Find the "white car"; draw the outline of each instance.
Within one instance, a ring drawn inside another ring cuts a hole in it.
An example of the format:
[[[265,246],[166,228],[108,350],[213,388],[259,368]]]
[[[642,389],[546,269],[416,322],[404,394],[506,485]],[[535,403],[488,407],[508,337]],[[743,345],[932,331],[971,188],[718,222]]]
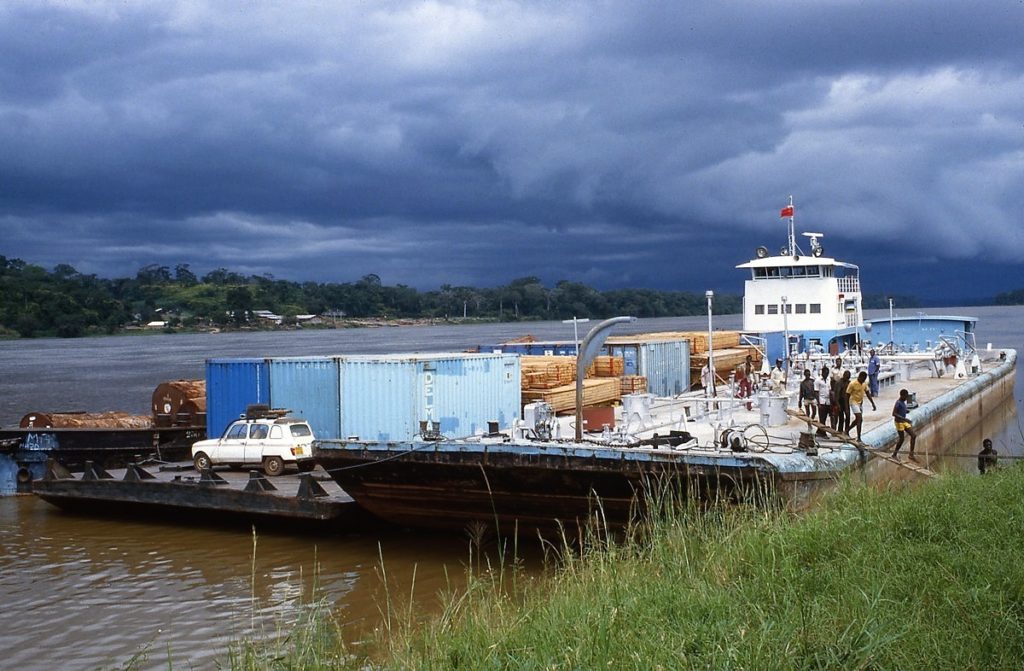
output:
[[[192,454],[196,470],[204,470],[223,463],[234,468],[260,466],[269,477],[282,474],[287,466],[295,466],[301,471],[311,470],[315,465],[312,456],[313,433],[307,421],[298,418],[282,416],[281,411],[263,411],[249,414],[229,425],[221,438],[198,441],[192,445]]]

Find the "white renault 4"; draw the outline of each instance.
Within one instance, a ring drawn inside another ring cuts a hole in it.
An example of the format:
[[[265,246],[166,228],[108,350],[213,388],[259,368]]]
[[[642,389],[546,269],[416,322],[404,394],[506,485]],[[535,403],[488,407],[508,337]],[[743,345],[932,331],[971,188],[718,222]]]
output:
[[[279,476],[289,466],[295,466],[301,471],[311,470],[315,465],[312,456],[313,431],[304,419],[287,416],[288,410],[271,410],[262,405],[248,408],[246,414],[228,426],[221,438],[199,441],[193,444],[192,452],[195,468],[200,471],[223,463],[233,468],[260,466],[268,476]]]

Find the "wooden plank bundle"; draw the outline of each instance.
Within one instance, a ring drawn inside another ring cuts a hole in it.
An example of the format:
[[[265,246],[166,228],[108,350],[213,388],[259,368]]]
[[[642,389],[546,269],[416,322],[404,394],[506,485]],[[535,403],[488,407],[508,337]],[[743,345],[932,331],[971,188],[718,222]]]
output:
[[[667,331],[663,332],[644,333],[627,336],[610,336],[605,342],[610,345],[619,344],[629,344],[647,342],[659,342],[669,340],[687,340],[691,343],[690,348],[691,355],[706,352],[707,348],[708,335],[707,331]],[[713,331],[713,345],[715,349],[722,349],[738,347],[741,342],[741,331]]]
[[[575,410],[575,383],[558,387],[544,390],[532,389],[523,391],[522,397],[524,404],[536,401],[546,401],[557,414]],[[611,403],[620,400],[620,380],[616,378],[593,378],[583,380],[583,407]]]
[[[576,357],[564,356],[541,356],[525,355],[520,357],[521,373],[521,389],[526,390],[536,390],[551,389],[569,384],[574,384],[576,376]]]
[[[746,356],[751,355],[755,369],[759,371],[761,363],[760,355],[756,348],[749,346],[726,348],[719,350],[716,345],[713,355],[717,378],[721,380],[727,380],[732,373],[745,362]],[[691,378],[694,387],[700,386],[700,373],[709,358],[706,352],[691,356]]]
[[[595,358],[591,366],[588,370],[588,377],[621,377],[624,372],[624,359],[621,357],[617,357],[606,355],[600,355]]]
[[[620,387],[620,394],[625,395],[635,393],[646,393],[648,388],[647,379],[645,376],[633,375],[621,376]]]

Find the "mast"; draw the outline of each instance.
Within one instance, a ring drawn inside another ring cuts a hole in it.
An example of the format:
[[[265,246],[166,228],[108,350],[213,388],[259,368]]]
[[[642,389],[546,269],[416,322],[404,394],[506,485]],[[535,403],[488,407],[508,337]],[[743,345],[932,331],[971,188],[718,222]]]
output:
[[[789,216],[788,237],[788,246],[789,256],[793,257],[796,256],[795,229],[795,211],[793,203],[793,196],[790,194],[788,206],[784,211],[788,211]]]

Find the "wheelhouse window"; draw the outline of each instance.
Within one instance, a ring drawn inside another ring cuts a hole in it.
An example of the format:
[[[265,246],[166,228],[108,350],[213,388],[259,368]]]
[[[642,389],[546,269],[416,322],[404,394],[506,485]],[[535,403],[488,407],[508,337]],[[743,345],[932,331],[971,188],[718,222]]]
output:
[[[775,315],[779,314],[778,305],[776,305],[772,304],[767,306],[769,315]]]
[[[754,306],[754,313],[757,315],[763,315],[765,312],[765,306],[762,304],[758,304]]]
[[[795,306],[796,310],[794,311],[798,314],[806,314],[807,312],[807,305],[805,304],[796,304]]]
[[[813,314],[820,314],[821,312],[821,304],[817,304],[814,303],[810,304],[810,313]]]
[[[792,314],[793,310],[793,305],[788,303],[787,303],[783,305],[784,312],[787,314]]]

